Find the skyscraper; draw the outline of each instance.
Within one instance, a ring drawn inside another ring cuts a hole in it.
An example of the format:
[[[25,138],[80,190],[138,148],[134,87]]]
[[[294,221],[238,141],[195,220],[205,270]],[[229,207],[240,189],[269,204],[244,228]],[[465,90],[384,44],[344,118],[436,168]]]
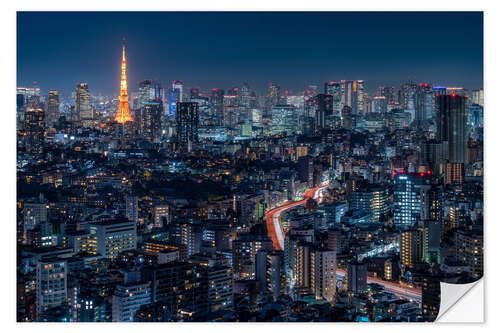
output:
[[[74,113],[75,118],[73,120],[79,121],[82,120],[93,120],[93,111],[90,104],[90,95],[88,85],[87,83],[77,83],[75,91],[75,115]]]
[[[120,92],[119,100],[120,102],[115,120],[117,123],[124,124],[128,122],[133,122],[133,119],[131,115],[128,100],[128,93],[127,82],[126,69],[125,46],[123,42],[122,51],[121,77]]]
[[[45,113],[42,109],[38,108],[26,108],[24,118],[24,126],[26,135],[25,137],[26,151],[31,152],[41,152],[43,146],[45,134]]]
[[[141,109],[141,116],[142,134],[145,139],[151,142],[158,143],[160,142],[162,131],[161,133],[161,128],[163,109],[163,104],[161,100],[150,100],[145,102]]]
[[[279,98],[280,94],[280,86],[274,83],[269,83],[267,88],[267,92],[265,100],[265,115],[269,114],[271,111],[278,103]]]
[[[187,145],[198,142],[199,103],[194,102],[177,102],[175,115],[176,119],[176,123],[177,137],[179,143],[183,145]]]
[[[169,107],[168,114],[171,118],[172,117],[176,115],[177,102],[183,102],[183,82],[179,80],[174,80],[169,90],[169,94],[168,107]]]
[[[50,89],[48,97],[47,119],[47,124],[52,125],[58,119],[59,115],[59,95],[57,90]]]
[[[394,216],[394,222],[396,226],[414,226],[421,216],[421,192],[423,188],[430,187],[430,179],[429,175],[422,173],[418,174],[400,174],[395,176],[394,193],[394,201],[395,205]]]
[[[272,136],[283,132],[287,135],[292,135],[296,131],[297,125],[297,116],[295,107],[291,105],[275,105],[272,110]]]
[[[451,93],[451,94],[435,96],[438,107],[438,117],[437,122],[438,126],[437,135],[438,140],[444,142],[448,142],[448,160],[452,163],[466,163],[466,146],[467,148],[466,124],[467,116],[465,110],[466,97]]]
[[[213,88],[211,92],[210,99],[210,101],[214,110],[215,117],[216,119],[215,123],[219,126],[223,126],[224,122],[224,113],[223,115],[224,107],[224,90],[222,89]]]

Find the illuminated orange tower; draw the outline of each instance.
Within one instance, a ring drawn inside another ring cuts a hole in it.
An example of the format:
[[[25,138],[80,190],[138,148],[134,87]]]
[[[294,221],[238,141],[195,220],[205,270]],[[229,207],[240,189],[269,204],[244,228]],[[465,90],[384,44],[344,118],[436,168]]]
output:
[[[122,62],[121,69],[121,80],[119,101],[120,101],[117,114],[115,118],[115,121],[121,124],[125,124],[127,122],[132,122],[133,120],[132,115],[131,117],[128,99],[126,69],[125,46],[125,42],[123,44]]]

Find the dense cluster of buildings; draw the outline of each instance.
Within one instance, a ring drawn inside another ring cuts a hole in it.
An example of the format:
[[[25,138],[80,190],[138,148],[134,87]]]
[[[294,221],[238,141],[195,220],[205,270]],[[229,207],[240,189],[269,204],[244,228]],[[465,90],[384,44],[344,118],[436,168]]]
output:
[[[141,81],[129,98],[124,48],[120,98],[92,94],[88,83],[78,83],[72,96],[61,96],[56,89],[42,93],[41,87],[17,88],[17,321],[91,321],[433,321],[439,310],[439,282],[468,283],[483,276],[483,91],[406,82],[399,87],[384,86],[369,94],[362,80],[342,80],[293,92],[271,82],[262,96],[246,83],[228,90],[187,87],[177,79],[167,88],[152,80]],[[269,212],[292,203],[300,203],[277,216]],[[282,244],[271,235],[282,232]]]

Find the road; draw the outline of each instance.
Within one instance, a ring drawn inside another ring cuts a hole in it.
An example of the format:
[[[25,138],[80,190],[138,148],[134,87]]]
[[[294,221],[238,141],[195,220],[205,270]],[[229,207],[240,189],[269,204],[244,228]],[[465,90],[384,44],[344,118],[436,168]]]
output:
[[[317,187],[309,190],[305,193],[304,199],[294,202],[286,202],[282,205],[266,212],[266,221],[270,238],[272,239],[274,248],[277,250],[283,250],[284,246],[284,236],[281,224],[281,214],[295,207],[303,205],[311,198],[317,199],[322,189],[326,187],[326,186]],[[415,288],[402,284],[386,281],[372,277],[367,277],[367,283],[376,283],[384,287],[385,290],[397,296],[402,297],[419,302],[421,302],[421,289]],[[344,270],[337,269],[337,279],[343,279],[346,273]]]

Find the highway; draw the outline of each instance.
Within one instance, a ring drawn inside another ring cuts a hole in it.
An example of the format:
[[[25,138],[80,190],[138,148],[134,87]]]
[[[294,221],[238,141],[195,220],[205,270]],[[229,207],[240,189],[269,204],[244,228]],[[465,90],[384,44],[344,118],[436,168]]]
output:
[[[284,235],[281,223],[281,214],[295,207],[300,206],[305,204],[309,198],[317,199],[320,195],[321,190],[325,188],[327,185],[318,187],[308,190],[305,194],[304,199],[294,202],[289,201],[278,207],[272,209],[266,212],[266,221],[270,238],[272,239],[275,250],[283,250],[284,246]],[[367,277],[367,283],[376,283],[382,286],[387,291],[397,296],[406,298],[420,303],[422,298],[420,289],[411,287],[406,285],[382,280],[374,277]],[[337,269],[337,279],[339,280],[343,279],[346,273],[344,270]]]

